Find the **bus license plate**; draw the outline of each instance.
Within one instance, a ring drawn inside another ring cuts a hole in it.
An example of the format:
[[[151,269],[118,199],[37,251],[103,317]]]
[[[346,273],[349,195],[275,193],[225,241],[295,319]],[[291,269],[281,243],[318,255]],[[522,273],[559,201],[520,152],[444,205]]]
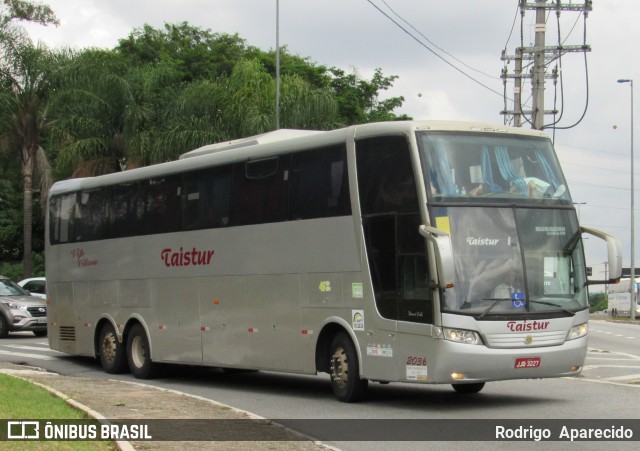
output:
[[[515,362],[515,368],[519,369],[520,368],[536,368],[540,366],[541,361],[540,357],[531,357],[527,358],[517,358]]]

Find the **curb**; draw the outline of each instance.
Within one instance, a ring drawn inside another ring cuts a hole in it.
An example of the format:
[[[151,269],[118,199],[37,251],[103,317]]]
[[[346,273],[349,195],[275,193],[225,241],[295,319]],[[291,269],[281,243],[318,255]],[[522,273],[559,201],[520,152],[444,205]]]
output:
[[[31,372],[41,375],[47,374],[54,378],[60,375],[44,371],[40,371],[32,369],[27,369],[23,370],[19,369],[0,369],[0,373],[5,374],[30,383],[44,389],[59,398],[63,400],[72,407],[83,412],[91,418],[105,423],[110,424],[108,419],[98,412],[71,398],[65,394],[49,386],[29,379],[20,375],[20,373]],[[115,442],[118,450],[123,451],[136,451],[129,441],[116,440]]]
[[[298,431],[289,428],[279,423],[275,420],[268,419],[246,410],[241,409],[200,396],[187,393],[171,389],[160,387],[137,382],[112,379],[106,379],[106,381],[121,384],[125,384],[146,389],[150,389],[164,393],[173,394],[186,397],[205,402],[214,406],[229,409],[235,413],[245,415],[250,419],[263,421],[271,426],[276,427],[298,436],[302,437],[311,442],[328,450],[335,451],[339,451],[339,449]],[[26,375],[32,375],[52,377],[66,377],[37,367],[24,366],[19,368],[0,368],[0,374],[5,374],[28,382],[46,390],[55,396],[63,400],[72,407],[83,412],[91,418],[110,425],[110,421],[102,414],[83,404],[54,388],[45,384],[29,379]],[[121,451],[135,451],[135,449],[129,441],[121,440],[113,440],[116,444],[117,449]]]

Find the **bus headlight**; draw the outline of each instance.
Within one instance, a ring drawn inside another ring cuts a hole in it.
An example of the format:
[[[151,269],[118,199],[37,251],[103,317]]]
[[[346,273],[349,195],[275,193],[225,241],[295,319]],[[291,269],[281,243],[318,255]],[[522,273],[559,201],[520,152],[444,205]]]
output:
[[[468,330],[460,329],[442,328],[443,335],[444,339],[455,342],[470,344],[482,344],[482,340],[477,332]]]
[[[567,336],[567,340],[571,340],[583,337],[587,335],[588,333],[588,324],[586,323],[582,323],[584,324],[577,325],[571,328]]]

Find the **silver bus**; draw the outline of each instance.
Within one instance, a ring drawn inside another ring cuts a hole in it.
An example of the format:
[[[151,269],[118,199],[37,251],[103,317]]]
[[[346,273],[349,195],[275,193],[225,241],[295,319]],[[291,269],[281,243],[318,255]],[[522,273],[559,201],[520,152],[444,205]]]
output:
[[[457,392],[476,393],[489,381],[579,375],[586,356],[588,328],[588,282],[581,235],[588,232],[606,241],[611,279],[621,277],[620,242],[600,232],[581,228],[550,140],[542,132],[470,123],[416,121],[370,124],[323,132],[282,130],[250,138],[206,146],[183,155],[179,160],[103,176],[57,182],[49,192],[46,237],[46,266],[50,347],[61,352],[98,358],[107,373],[130,371],[136,378],[151,378],[160,364],[171,363],[306,374],[329,373],[334,395],[343,402],[356,401],[365,394],[368,381],[452,385]]]

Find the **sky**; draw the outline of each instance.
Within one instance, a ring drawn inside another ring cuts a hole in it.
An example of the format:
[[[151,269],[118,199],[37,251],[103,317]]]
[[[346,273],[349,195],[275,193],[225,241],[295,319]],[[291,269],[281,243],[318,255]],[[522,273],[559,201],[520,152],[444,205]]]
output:
[[[440,119],[469,120],[502,124],[505,118],[499,113],[504,109],[501,51],[513,54],[521,39],[525,46],[533,45],[535,33],[535,13],[527,10],[522,23],[517,0],[314,0],[279,0],[279,42],[291,53],[310,58],[312,62],[356,72],[369,78],[377,67],[385,74],[399,76],[387,96],[404,96],[405,102],[395,113],[430,120]],[[629,266],[631,251],[631,84],[616,83],[618,79],[635,79],[640,87],[640,58],[636,55],[640,37],[640,2],[631,0],[595,0],[584,25],[583,16],[576,12],[563,11],[560,15],[559,34],[555,11],[548,16],[546,46],[556,45],[558,38],[566,45],[581,45],[585,41],[591,48],[584,59],[584,53],[569,53],[562,58],[564,113],[559,126],[579,125],[565,130],[546,130],[552,137],[582,224],[616,236],[622,243],[624,266]],[[219,33],[237,33],[251,45],[267,50],[276,48],[276,0],[47,0],[61,22],[59,27],[26,26],[33,41],[41,41],[53,48],[68,47],[79,49],[90,47],[113,48],[134,29],[147,24],[160,29],[167,23],[183,22]],[[605,245],[599,240],[590,238],[585,241],[587,265],[593,267],[594,277],[604,278]],[[552,109],[555,91],[552,80],[547,80],[545,108]],[[636,250],[640,239],[640,225],[635,220]],[[640,186],[639,170],[635,170],[635,187]],[[513,87],[510,83],[507,88],[508,97],[513,98]],[[635,252],[635,267],[640,266],[639,252]],[[563,0],[563,3],[584,4],[577,0]],[[636,204],[640,205],[640,198],[635,188]],[[640,119],[639,108],[635,106],[635,117]],[[513,73],[512,62],[507,67]]]

